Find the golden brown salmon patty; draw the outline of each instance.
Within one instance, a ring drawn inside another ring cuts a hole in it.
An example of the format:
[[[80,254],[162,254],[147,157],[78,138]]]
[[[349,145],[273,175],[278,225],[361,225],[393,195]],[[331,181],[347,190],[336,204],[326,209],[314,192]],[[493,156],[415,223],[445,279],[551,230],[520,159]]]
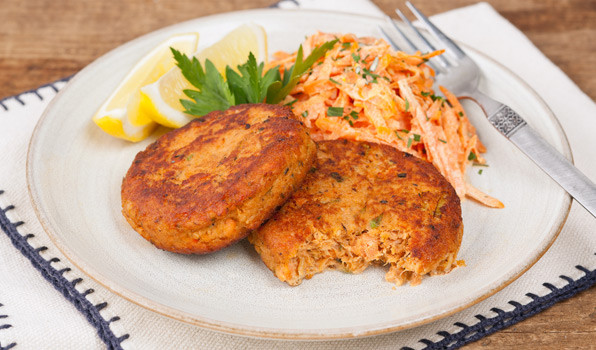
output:
[[[453,188],[441,174],[429,163],[389,146],[363,142],[337,140],[319,142],[317,163],[303,183],[278,212],[248,238],[266,265],[282,281],[294,286],[326,269],[340,269],[358,274],[372,264],[390,265],[385,279],[398,284],[408,281],[416,285],[423,275],[449,272],[454,265],[463,234],[460,201]]]
[[[163,136],[137,155],[123,181],[121,191],[123,214],[133,228],[158,248],[179,253],[208,253],[225,247],[243,238],[271,215],[300,184],[311,167],[316,156],[316,145],[301,122],[294,120],[290,108],[274,105],[256,104],[236,106],[226,111],[213,112]]]

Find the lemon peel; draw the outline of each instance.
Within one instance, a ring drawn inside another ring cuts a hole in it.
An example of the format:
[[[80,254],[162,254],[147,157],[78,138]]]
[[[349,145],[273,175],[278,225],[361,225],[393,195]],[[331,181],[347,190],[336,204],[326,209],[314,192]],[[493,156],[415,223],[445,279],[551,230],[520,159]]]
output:
[[[146,104],[142,102],[141,87],[156,81],[164,74],[172,69],[176,65],[170,50],[170,46],[182,52],[190,53],[195,51],[198,43],[198,33],[187,33],[172,36],[154,48],[136,64],[96,112],[92,119],[103,131],[115,137],[134,142],[138,142],[148,137],[158,124],[150,116],[152,111],[147,109]]]

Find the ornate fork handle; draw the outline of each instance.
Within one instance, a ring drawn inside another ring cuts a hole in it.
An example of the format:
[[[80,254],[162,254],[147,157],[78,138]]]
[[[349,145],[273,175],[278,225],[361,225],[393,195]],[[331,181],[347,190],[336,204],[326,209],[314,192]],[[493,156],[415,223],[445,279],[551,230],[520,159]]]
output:
[[[499,131],[504,135],[508,137],[516,132],[520,128],[528,124],[515,112],[515,111],[508,106],[503,104],[501,108],[495,113],[488,118],[491,124]]]
[[[491,124],[500,132],[509,139],[523,152],[595,217],[596,217],[596,185],[530,127],[520,115],[507,105],[498,102],[476,90],[469,95],[482,106],[486,113]]]

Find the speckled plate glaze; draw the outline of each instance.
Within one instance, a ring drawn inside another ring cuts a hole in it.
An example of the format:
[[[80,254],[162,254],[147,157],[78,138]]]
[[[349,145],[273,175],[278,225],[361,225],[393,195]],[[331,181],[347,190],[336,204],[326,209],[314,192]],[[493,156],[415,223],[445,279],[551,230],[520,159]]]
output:
[[[234,334],[283,339],[336,339],[374,335],[421,325],[457,312],[486,298],[509,284],[534,264],[554,241],[568,214],[571,198],[489,124],[479,108],[466,102],[471,118],[488,150],[486,157],[490,166],[479,175],[478,168],[470,168],[469,178],[474,185],[501,199],[506,209],[489,209],[469,200],[463,202],[465,232],[459,256],[468,264],[447,275],[424,279],[422,285],[396,287],[384,281],[384,268],[370,268],[357,276],[332,271],[320,274],[296,287],[290,287],[276,279],[246,241],[219,252],[204,256],[182,256],[158,250],[132,230],[121,215],[120,183],[136,153],[145,148],[157,135],[136,145],[118,140],[104,133],[91,122],[91,116],[140,57],[172,33],[200,31],[200,45],[204,47],[219,39],[224,33],[249,20],[264,26],[269,36],[269,51],[294,51],[306,35],[318,30],[378,36],[378,18],[321,12],[277,10],[271,9],[222,14],[181,23],[138,38],[108,53],[77,74],[50,104],[36,127],[30,143],[27,166],[30,195],[41,223],[58,248],[80,269],[113,292],[150,310],[198,326]],[[504,67],[472,49],[467,50],[483,70],[482,90],[515,109],[557,149],[570,158],[570,150],[559,124],[544,102],[526,84]]]

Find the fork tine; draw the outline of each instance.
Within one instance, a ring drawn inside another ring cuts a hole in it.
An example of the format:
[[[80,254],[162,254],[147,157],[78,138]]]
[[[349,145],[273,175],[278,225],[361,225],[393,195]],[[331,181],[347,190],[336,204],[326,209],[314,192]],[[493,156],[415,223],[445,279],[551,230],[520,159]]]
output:
[[[406,1],[406,5],[412,12],[425,26],[430,32],[450,50],[455,54],[457,58],[462,58],[467,56],[460,47],[456,44],[440,30],[423,14],[412,4],[408,1]]]
[[[380,26],[378,27],[385,38],[395,50],[399,51],[403,51],[399,46],[392,38],[388,33],[386,33],[382,26]],[[386,19],[389,21],[391,21],[390,17]]]
[[[387,16],[386,21],[390,23],[395,30],[399,33],[400,33],[401,37],[407,42],[410,47],[414,50],[420,51],[419,49],[409,38],[399,27],[391,17]],[[383,29],[381,26],[380,28],[383,34],[394,47],[397,50],[402,51],[404,50],[399,49],[395,43],[390,37]],[[440,72],[434,64],[429,61],[429,62],[426,63],[434,70],[438,73]]]
[[[417,47],[401,29],[396,24],[393,19],[387,16],[386,19],[392,26],[401,36],[408,44],[411,48],[415,50],[419,50]]]
[[[430,51],[436,51],[436,49],[409,20],[398,8],[395,11],[397,15],[401,18],[403,22],[407,24],[425,44]],[[447,68],[452,65],[442,56],[438,56],[435,61],[438,61],[443,67]],[[396,23],[392,22],[394,26],[398,31],[415,50],[419,50],[395,24]]]

